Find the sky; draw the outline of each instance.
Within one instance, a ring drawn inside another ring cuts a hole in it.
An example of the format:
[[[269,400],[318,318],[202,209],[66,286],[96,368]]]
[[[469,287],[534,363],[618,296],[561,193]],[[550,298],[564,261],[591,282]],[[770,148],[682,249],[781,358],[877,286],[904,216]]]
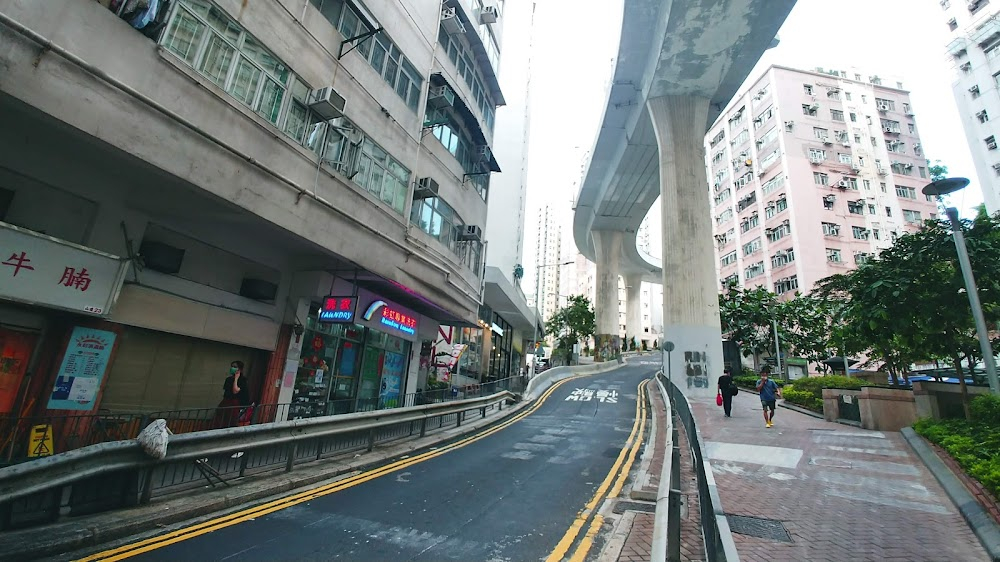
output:
[[[909,90],[925,153],[931,161],[939,160],[949,168],[949,175],[969,178],[973,183],[949,201],[968,217],[974,216],[973,208],[983,201],[951,88],[954,73],[945,53],[949,33],[938,0],[799,0],[779,33],[780,45],[765,54],[747,79],[757,78],[771,63],[802,69],[858,69],[867,73],[898,79]],[[544,204],[555,205],[562,217],[564,238],[571,236],[572,202],[578,190],[584,161],[596,138],[603,112],[619,38],[622,1],[588,3],[588,9],[579,9],[579,0],[537,0],[531,90],[532,102],[524,263],[529,277],[535,263],[535,220]],[[653,238],[659,240],[659,204],[652,207]]]

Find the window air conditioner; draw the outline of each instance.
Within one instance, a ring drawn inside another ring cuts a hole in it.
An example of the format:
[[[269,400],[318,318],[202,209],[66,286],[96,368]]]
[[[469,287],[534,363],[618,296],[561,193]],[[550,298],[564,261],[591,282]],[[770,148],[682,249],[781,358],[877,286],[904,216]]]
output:
[[[499,16],[497,6],[484,6],[480,14],[480,23],[487,24],[491,24],[496,23]]]
[[[828,138],[824,137],[822,140],[823,144],[826,145],[831,145],[834,143]]]
[[[438,87],[430,88],[428,96],[428,104],[434,108],[439,109],[454,106],[455,94],[446,84]]]
[[[482,232],[480,227],[475,225],[465,225],[460,228],[458,235],[458,241],[475,241],[482,242]]]
[[[345,99],[331,87],[327,87],[310,92],[308,99],[309,108],[323,119],[327,121],[338,118],[343,117],[346,103]]]
[[[442,10],[441,19],[441,24],[447,34],[451,35],[465,34],[465,27],[458,17],[455,8],[450,8]]]
[[[848,186],[848,182],[844,180],[842,180],[837,183],[837,187],[842,189],[846,189]]]
[[[429,177],[425,177],[418,180],[414,196],[415,199],[421,199],[437,197],[439,193],[439,184],[433,179]]]

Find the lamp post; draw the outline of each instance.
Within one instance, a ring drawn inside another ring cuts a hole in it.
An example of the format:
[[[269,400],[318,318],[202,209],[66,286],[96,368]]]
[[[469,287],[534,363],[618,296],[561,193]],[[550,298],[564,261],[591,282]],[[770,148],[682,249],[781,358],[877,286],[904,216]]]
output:
[[[1000,382],[997,374],[995,361],[969,258],[962,228],[957,209],[953,207],[947,207],[946,212],[949,219],[956,248],[963,278],[970,303],[982,354],[991,390],[995,394],[1000,394]],[[965,178],[947,178],[931,182],[921,190],[925,195],[942,196],[965,188],[970,182]]]
[[[529,366],[529,373],[528,380],[533,379],[535,372],[535,364],[537,360],[538,317],[539,307],[539,296],[541,292],[540,284],[541,282],[541,269],[547,267],[558,267],[576,263],[573,261],[549,264],[536,264],[535,277],[536,275],[535,308],[536,316],[533,320],[534,328],[534,333],[532,343],[534,347],[532,355],[532,360]]]

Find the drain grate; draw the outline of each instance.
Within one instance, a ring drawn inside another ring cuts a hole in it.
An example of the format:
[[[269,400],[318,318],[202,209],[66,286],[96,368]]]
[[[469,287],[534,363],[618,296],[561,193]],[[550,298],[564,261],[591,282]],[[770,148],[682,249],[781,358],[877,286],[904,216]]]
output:
[[[727,519],[732,532],[744,535],[781,542],[792,542],[791,538],[781,521],[746,516],[734,515],[727,515]]]
[[[652,503],[625,501],[617,501],[612,511],[617,514],[621,514],[627,511],[637,511],[649,513],[655,513],[656,505]]]

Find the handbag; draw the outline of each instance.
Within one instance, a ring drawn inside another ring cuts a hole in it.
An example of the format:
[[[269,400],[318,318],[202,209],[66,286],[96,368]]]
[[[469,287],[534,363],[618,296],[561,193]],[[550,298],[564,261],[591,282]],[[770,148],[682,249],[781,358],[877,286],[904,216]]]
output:
[[[720,390],[717,395],[716,402],[717,406],[722,406],[723,404],[723,398]]]

